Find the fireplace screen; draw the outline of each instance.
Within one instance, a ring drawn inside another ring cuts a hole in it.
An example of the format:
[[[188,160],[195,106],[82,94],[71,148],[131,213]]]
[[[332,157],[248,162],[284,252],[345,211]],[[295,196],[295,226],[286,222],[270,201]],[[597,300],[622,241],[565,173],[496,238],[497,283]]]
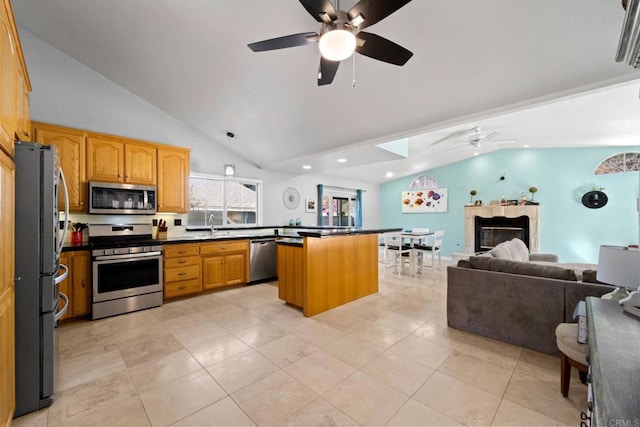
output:
[[[512,227],[482,227],[480,239],[480,251],[489,250],[501,243],[516,238],[524,241],[524,231],[522,228]]]
[[[486,218],[475,216],[475,252],[481,252],[488,251],[502,242],[517,238],[523,241],[528,248],[529,246],[529,219],[526,215],[514,218],[502,217],[499,216]]]

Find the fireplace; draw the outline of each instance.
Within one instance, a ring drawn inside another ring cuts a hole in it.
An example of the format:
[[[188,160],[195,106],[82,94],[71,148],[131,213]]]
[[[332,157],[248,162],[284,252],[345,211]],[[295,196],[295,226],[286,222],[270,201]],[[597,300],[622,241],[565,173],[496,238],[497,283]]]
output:
[[[484,252],[490,250],[500,243],[516,238],[522,240],[530,249],[530,242],[529,217],[525,216],[513,217],[496,216],[488,218],[475,216],[475,252]]]
[[[538,253],[540,244],[539,237],[539,227],[540,205],[520,205],[514,206],[492,205],[482,206],[464,206],[464,228],[465,232],[464,249],[465,253],[473,253],[483,251],[477,247],[483,234],[478,232],[478,221],[485,227],[495,227],[486,229],[485,237],[494,240],[482,246],[496,246],[498,240],[508,240],[514,237],[522,236],[521,240],[525,242],[531,253]],[[522,234],[517,230],[509,230],[513,228],[522,229]],[[508,220],[517,220],[514,224]]]

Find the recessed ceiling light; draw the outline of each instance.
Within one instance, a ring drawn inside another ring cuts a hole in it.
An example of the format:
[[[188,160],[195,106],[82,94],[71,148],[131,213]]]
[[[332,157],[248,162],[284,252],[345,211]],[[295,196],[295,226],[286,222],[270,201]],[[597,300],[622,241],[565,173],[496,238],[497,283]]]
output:
[[[479,154],[479,152],[474,152],[473,154],[474,156],[478,156]]]
[[[530,147],[529,144],[524,144],[523,147],[525,148],[529,148]]]
[[[337,162],[340,163],[346,163],[347,161],[347,159],[345,158],[341,158],[337,159]]]
[[[391,172],[387,172],[385,176],[388,178],[393,177],[393,173]]]
[[[308,170],[312,168],[310,165],[303,165],[302,167],[303,169]]]

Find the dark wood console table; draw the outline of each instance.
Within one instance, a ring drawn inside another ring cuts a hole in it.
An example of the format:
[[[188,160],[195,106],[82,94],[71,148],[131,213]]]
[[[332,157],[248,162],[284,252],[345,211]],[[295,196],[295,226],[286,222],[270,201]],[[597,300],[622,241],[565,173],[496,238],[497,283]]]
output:
[[[590,393],[588,405],[592,412],[591,425],[613,427],[620,426],[640,426],[640,319],[624,312],[617,301],[606,300],[590,297],[586,299],[589,336]]]

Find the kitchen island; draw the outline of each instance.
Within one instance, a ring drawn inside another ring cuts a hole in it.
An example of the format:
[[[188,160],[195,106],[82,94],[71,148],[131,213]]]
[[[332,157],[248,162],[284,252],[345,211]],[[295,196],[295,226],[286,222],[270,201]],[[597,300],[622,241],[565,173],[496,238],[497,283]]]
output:
[[[378,292],[378,233],[399,231],[402,229],[324,229],[297,232],[302,237],[295,239],[282,239],[278,241],[278,260],[279,298],[292,305],[302,308],[304,316],[309,317],[363,297]]]

